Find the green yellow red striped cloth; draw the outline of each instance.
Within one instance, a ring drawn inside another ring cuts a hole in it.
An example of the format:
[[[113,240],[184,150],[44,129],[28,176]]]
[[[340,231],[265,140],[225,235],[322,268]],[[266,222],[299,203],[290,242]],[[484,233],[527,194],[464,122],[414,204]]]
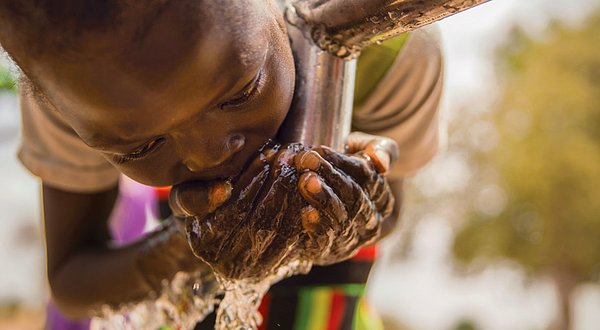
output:
[[[364,294],[365,284],[343,284],[341,285],[313,286],[306,286],[291,288],[284,293],[279,291],[271,292],[264,298],[259,310],[263,318],[263,322],[258,330],[282,329],[301,330],[377,330],[383,329],[382,323],[378,316],[371,310],[365,300]]]

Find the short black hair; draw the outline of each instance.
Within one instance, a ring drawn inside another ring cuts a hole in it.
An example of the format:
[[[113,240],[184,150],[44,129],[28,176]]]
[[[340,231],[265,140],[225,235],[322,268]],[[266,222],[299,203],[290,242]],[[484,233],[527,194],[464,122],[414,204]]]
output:
[[[122,25],[126,11],[135,11],[144,10],[146,16],[140,26],[141,30],[152,25],[154,18],[158,16],[168,4],[179,0],[27,0],[0,0],[0,30],[11,30],[11,38],[17,37],[21,44],[26,44],[28,55],[34,57],[38,54],[46,52],[60,53],[75,50],[88,34],[108,34],[114,31]],[[0,31],[0,44],[3,44],[3,35]],[[140,31],[136,31],[136,37],[140,37]]]
[[[50,26],[59,30],[65,30],[74,28],[87,30],[108,27],[116,22],[123,4],[121,0],[5,0],[1,2],[0,7],[15,19],[20,20],[27,20],[28,24]],[[35,18],[35,22],[30,20]]]
[[[73,45],[79,37],[89,32],[104,32],[115,27],[119,24],[121,11],[124,3],[120,0],[1,0],[0,5],[0,20],[4,26],[0,26],[0,29],[9,29],[12,35],[28,45],[28,51],[32,56],[50,46],[59,51],[63,48]]]

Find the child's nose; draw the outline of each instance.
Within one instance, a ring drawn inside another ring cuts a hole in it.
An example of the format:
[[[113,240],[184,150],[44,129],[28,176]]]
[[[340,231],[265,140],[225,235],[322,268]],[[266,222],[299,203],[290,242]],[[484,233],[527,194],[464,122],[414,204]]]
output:
[[[184,164],[191,172],[198,172],[224,165],[229,161],[230,161],[232,156],[242,150],[245,145],[246,136],[239,134],[231,134],[226,138],[224,143],[217,144],[217,146],[213,147],[208,146],[209,142],[207,141],[193,141],[196,143],[189,143]]]

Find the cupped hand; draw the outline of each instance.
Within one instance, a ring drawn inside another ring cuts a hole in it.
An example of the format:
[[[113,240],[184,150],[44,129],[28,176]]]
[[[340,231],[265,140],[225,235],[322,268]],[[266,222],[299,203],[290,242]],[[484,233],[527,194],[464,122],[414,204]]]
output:
[[[308,237],[307,251],[311,252],[312,261],[321,265],[332,264],[353,256],[360,247],[374,242],[380,234],[382,220],[391,214],[393,209],[394,197],[384,176],[389,169],[391,162],[397,158],[398,150],[396,143],[392,139],[355,132],[348,137],[347,154],[338,153],[327,147],[323,146],[300,152],[295,159],[297,168],[300,174],[298,186],[300,193],[310,205],[303,212],[303,227]]]
[[[227,278],[260,278],[275,270],[287,261],[298,257],[320,264],[335,263],[351,257],[362,245],[373,242],[379,234],[381,220],[392,211],[393,197],[383,176],[397,152],[395,144],[382,138],[366,135],[353,134],[349,139],[348,147],[349,155],[338,153],[325,147],[307,149],[297,144],[271,146],[263,149],[240,176],[227,181],[197,182],[184,183],[173,188],[170,199],[174,214],[185,219],[188,241],[195,254],[211,266],[218,273]]]
[[[213,267],[216,272],[227,278],[260,278],[289,258],[297,255],[298,247],[302,240],[302,226],[300,220],[300,210],[308,204],[297,192],[297,172],[293,166],[294,156],[303,148],[298,145],[279,146],[275,145],[263,149],[260,153],[247,167],[240,176],[227,181],[197,182],[188,182],[173,187],[170,198],[171,207],[176,215],[185,218],[188,241],[195,254]]]
[[[172,279],[175,274],[180,271],[187,272],[193,272],[205,269],[209,269],[207,265],[197,258],[189,249],[181,220],[171,217],[166,220],[154,231],[138,243],[140,245],[140,253],[138,253],[136,262],[137,268],[151,290],[157,292],[161,290],[164,281]]]

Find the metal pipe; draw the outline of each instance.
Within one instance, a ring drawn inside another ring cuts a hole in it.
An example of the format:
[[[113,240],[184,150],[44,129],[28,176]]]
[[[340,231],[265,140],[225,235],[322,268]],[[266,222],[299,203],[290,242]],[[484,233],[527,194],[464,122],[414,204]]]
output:
[[[297,0],[287,4],[286,17],[296,68],[296,86],[291,108],[279,134],[279,139],[283,142],[300,142],[306,145],[328,145],[339,151],[343,151],[346,138],[350,132],[356,63],[355,60],[364,48],[488,1],[489,0]]]
[[[334,55],[343,58],[354,58],[358,56],[363,48],[373,45],[400,34],[426,25],[490,0],[296,0],[289,5],[286,14],[288,22],[307,32],[316,45]]]
[[[297,27],[289,25],[288,30],[294,55],[296,70],[296,87],[290,111],[280,131],[280,139],[284,142],[300,142],[308,146],[325,144],[339,151],[343,151],[345,140],[350,131],[356,64],[356,60],[345,61],[317,48]]]

